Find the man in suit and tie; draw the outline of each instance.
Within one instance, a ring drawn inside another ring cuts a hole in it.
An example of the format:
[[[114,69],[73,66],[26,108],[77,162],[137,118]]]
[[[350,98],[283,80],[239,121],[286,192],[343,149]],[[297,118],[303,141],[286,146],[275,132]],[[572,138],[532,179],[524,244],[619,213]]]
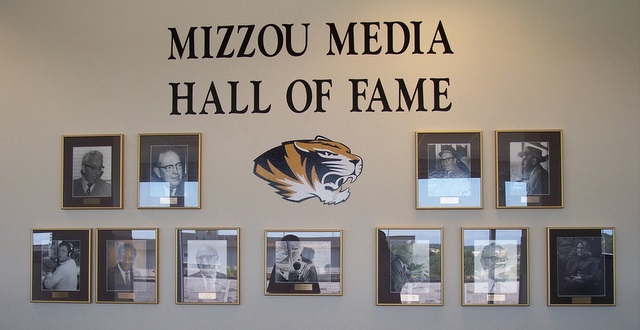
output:
[[[153,148],[154,160],[152,171],[152,176],[155,176],[155,181],[163,183],[161,192],[155,191],[152,195],[171,196],[184,196],[184,181],[186,177],[184,165],[180,156],[176,149],[169,147],[165,148],[160,148],[159,151]]]
[[[220,266],[218,262],[219,258],[217,250],[210,245],[206,245],[197,250],[196,261],[199,271],[185,278],[185,300],[207,300],[224,301],[228,290],[227,275],[217,270]]]
[[[137,253],[135,247],[129,243],[119,243],[117,255],[117,264],[114,266],[108,269],[108,277],[107,290],[114,291],[133,291],[134,271],[133,266]]]
[[[72,192],[74,197],[83,197],[87,196],[92,197],[111,197],[111,184],[102,179],[101,178],[104,172],[103,159],[103,154],[99,151],[93,150],[88,152],[83,156],[80,171],[81,177],[73,181],[73,188]]]

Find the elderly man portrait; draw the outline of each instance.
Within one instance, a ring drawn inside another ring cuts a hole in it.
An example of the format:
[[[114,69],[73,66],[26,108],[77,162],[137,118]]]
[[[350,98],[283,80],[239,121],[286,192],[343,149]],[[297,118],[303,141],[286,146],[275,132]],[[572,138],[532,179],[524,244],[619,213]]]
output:
[[[449,146],[443,146],[441,151],[438,153],[438,157],[439,166],[436,171],[429,174],[429,178],[468,178],[470,177],[468,165],[463,160],[469,161],[466,157],[461,157],[459,153],[453,148]]]
[[[546,169],[545,169],[540,165],[548,160],[548,156],[542,156],[542,149],[531,146],[526,146],[523,151],[519,152],[517,156],[521,158],[522,181],[526,182],[526,190],[528,195],[543,195],[549,193],[549,175]]]
[[[155,182],[160,182],[164,184],[158,187],[161,189],[155,189],[153,195],[166,196],[184,196],[185,192],[184,186],[184,182],[186,178],[185,170],[183,161],[177,149],[169,147],[152,147],[153,152],[152,153],[152,180]]]
[[[103,154],[97,150],[93,150],[84,154],[82,158],[80,173],[81,177],[74,180],[73,183],[73,196],[76,197],[88,196],[95,197],[111,197],[111,184],[100,178],[104,175]]]

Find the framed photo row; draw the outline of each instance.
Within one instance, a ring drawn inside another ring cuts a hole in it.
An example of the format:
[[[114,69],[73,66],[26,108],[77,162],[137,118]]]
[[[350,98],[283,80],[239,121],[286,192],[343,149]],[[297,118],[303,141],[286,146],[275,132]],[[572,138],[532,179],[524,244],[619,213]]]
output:
[[[297,230],[293,231],[277,230],[265,230],[265,295],[322,295],[329,296],[342,295],[342,230]]]
[[[92,229],[31,229],[31,302],[52,302],[91,303],[91,247]]]
[[[97,229],[97,271],[96,282],[97,290],[96,303],[140,303],[155,304],[158,300],[157,269],[158,255],[158,228],[140,229]]]
[[[496,151],[496,180],[497,208],[563,208],[563,193],[562,130],[541,130],[537,131],[495,131]]]
[[[380,228],[376,228],[377,236],[377,255],[376,264],[377,274],[376,278],[377,286],[376,305],[414,306],[421,305],[432,305],[439,306],[443,305],[442,248],[442,228]]]
[[[415,141],[415,161],[416,209],[483,209],[482,155],[482,131],[417,131]],[[526,131],[496,130],[495,134],[496,164],[496,208],[563,208],[563,171],[562,130],[530,130]],[[142,209],[201,209],[201,169],[202,133],[166,133],[162,134],[142,133],[138,135],[138,185],[137,208]],[[74,135],[62,136],[62,209],[87,209],[122,208],[123,135]]]
[[[476,131],[432,132],[418,131],[416,135],[416,209],[481,209],[483,205],[482,182],[482,131]]]
[[[123,134],[117,135],[70,135],[62,137],[62,209],[75,209],[122,208]]]
[[[547,305],[552,306],[580,306],[593,305],[612,306],[616,304],[615,295],[616,291],[615,280],[615,245],[614,228],[610,227],[602,228],[547,228],[548,296]]]
[[[139,162],[138,173],[138,208],[194,208],[199,209],[201,205],[200,197],[201,187],[200,183],[201,171],[201,133],[187,133],[183,134],[139,134],[138,153]]]
[[[581,228],[547,227],[547,306],[616,306],[615,240],[613,227],[589,227]],[[520,227],[461,227],[461,306],[529,306],[529,229]],[[376,306],[443,306],[443,228],[399,227],[376,227]],[[265,296],[280,295],[340,296],[343,292],[342,256],[343,230],[264,230],[264,292]],[[239,305],[240,301],[240,227],[213,227],[209,228],[176,228],[175,304]],[[158,228],[117,229],[96,229],[95,301],[99,303],[158,304]],[[44,229],[31,229],[31,302],[90,303],[92,294],[92,229]]]
[[[462,228],[462,288],[462,306],[529,306],[528,259],[528,228]]]
[[[184,228],[176,230],[176,304],[239,304],[239,254],[240,228]]]

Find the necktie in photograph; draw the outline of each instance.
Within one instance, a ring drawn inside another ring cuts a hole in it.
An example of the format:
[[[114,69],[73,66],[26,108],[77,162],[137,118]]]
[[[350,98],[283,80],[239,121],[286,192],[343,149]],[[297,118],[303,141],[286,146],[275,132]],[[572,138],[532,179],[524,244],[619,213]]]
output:
[[[89,195],[91,191],[91,188],[93,184],[91,183],[89,183],[87,184],[86,195]]]

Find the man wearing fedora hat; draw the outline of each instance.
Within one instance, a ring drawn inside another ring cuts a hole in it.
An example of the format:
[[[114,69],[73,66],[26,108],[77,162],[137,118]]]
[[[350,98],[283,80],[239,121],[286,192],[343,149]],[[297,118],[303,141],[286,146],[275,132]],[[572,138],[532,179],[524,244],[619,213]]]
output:
[[[460,164],[458,164],[460,161],[460,157],[457,151],[451,147],[445,145],[438,154],[441,167],[438,171],[430,174],[428,178],[468,178],[469,174],[462,170]],[[468,168],[466,164],[462,167]]]
[[[518,157],[521,157],[522,181],[526,182],[527,195],[541,195],[549,193],[549,176],[547,171],[541,165],[541,163],[546,162],[549,156],[542,156],[542,150],[532,146],[526,146],[523,151],[518,153]]]

